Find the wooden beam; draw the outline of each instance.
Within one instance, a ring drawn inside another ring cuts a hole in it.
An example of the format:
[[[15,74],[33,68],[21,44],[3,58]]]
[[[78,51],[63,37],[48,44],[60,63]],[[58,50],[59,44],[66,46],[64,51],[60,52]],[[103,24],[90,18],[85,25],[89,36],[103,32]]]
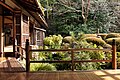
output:
[[[14,10],[14,13],[17,14],[21,14],[23,12],[20,10]]]
[[[33,49],[29,51],[35,52],[44,51],[55,52],[59,52],[68,51],[72,51],[73,50],[74,52],[85,51],[103,51],[108,52],[113,50],[109,49],[94,49],[90,48],[92,49],[88,48],[81,48],[79,49]]]
[[[12,21],[12,18],[11,18],[7,16],[3,17]]]
[[[42,17],[35,13],[30,11],[30,10],[26,10],[36,21],[44,27],[45,26],[45,28],[48,28],[48,26],[46,22]],[[35,15],[37,15],[37,17]],[[37,19],[37,18],[39,18]],[[38,20],[39,19],[39,20]]]
[[[75,60],[74,62],[76,63],[87,62],[112,62],[112,60]]]
[[[37,30],[38,30],[46,32],[46,30],[36,27],[33,27]]]
[[[55,60],[51,61],[30,61],[30,63],[72,63],[72,61],[71,60],[65,61],[67,60],[63,61],[65,60]],[[73,64],[76,63],[91,62],[111,62],[113,60],[74,60]],[[73,69],[74,71],[74,68]]]
[[[30,61],[30,63],[71,63],[71,60],[69,61],[57,60],[53,60],[55,61]]]
[[[13,8],[12,8],[8,5],[0,1],[0,5],[1,5],[13,12],[14,12]]]

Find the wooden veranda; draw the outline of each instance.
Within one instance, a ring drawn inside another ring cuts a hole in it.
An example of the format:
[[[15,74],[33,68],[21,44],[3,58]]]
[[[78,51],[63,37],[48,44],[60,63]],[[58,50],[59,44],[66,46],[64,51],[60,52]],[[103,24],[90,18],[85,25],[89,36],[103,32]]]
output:
[[[8,72],[0,72],[0,80],[120,80],[120,70],[97,70],[93,71],[71,71],[55,72],[28,72],[30,73],[23,72],[9,73],[11,72],[6,73]]]
[[[15,58],[5,58],[1,59],[0,64],[0,80],[120,80],[120,71],[118,68],[117,70],[116,57],[116,48],[114,39],[113,42],[112,49],[82,49],[84,48],[78,49],[62,49],[58,50],[59,49],[55,50],[51,49],[45,50],[39,50],[41,49],[36,50],[30,49],[29,43],[27,39],[26,45],[26,49],[24,49],[26,53],[26,58],[23,59],[26,59],[26,68],[23,67],[19,61]],[[58,51],[57,52],[61,51],[59,52],[67,51],[71,52],[71,60],[67,61],[60,61],[62,60],[54,61],[30,61],[30,54],[31,52],[35,52],[35,51],[39,52],[40,51],[55,52]],[[95,51],[111,51],[112,53],[112,60],[82,60],[84,61],[78,60],[74,60],[74,52],[79,51],[87,51],[85,50],[90,51],[90,50]],[[55,62],[60,63],[69,63],[73,64],[71,66],[71,71],[49,71],[49,72],[47,71],[33,72],[30,71],[30,63],[57,63]],[[112,66],[111,70],[94,70],[84,71],[78,70],[80,71],[75,71],[74,67],[74,63],[79,63],[81,62],[112,62]],[[21,46],[20,48],[22,49]]]
[[[45,71],[35,72],[24,72],[25,70],[26,69],[21,66],[21,63],[14,58],[0,58],[0,80],[120,80],[120,71],[119,69],[115,70],[97,70],[81,71],[49,71],[49,72],[47,71],[43,72]]]
[[[0,80],[120,80],[120,71],[119,69],[115,70],[97,70],[81,71],[48,71],[32,72],[25,72],[25,68],[23,67],[19,61],[14,58],[0,58]]]
[[[0,72],[25,72],[25,69],[21,63],[15,58],[11,57],[8,57],[4,58],[6,57],[1,57],[0,60]]]

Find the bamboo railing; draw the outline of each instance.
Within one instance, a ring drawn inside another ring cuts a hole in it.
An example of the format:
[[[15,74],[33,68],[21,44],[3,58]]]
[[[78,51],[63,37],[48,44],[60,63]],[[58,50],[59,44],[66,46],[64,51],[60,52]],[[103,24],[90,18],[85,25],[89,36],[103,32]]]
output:
[[[26,55],[26,72],[29,72],[30,70],[30,63],[70,63],[73,65],[71,65],[72,67],[72,71],[74,71],[75,64],[74,66],[75,63],[88,62],[111,62],[112,63],[112,67],[113,69],[117,69],[116,54],[116,45],[115,40],[113,40],[112,47],[112,49],[93,49],[87,48],[73,49],[30,49],[29,41],[27,38],[26,43],[26,49],[25,47]],[[62,61],[64,60],[59,60],[45,61],[30,61],[30,53],[33,52],[71,52],[71,60],[65,61],[66,60]],[[112,60],[74,60],[75,54],[74,56],[74,52],[78,52],[79,51],[101,51],[110,52],[111,50],[112,54]]]

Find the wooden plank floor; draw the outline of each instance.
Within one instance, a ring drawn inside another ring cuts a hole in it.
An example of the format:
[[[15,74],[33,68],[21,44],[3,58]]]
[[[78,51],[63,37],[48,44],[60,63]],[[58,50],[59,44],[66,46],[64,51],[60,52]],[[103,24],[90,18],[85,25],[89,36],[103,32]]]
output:
[[[12,73],[8,72],[10,73],[2,72],[0,74],[0,80],[120,80],[120,70],[98,70],[96,71],[77,71],[71,72],[73,71],[54,72],[32,72],[28,73],[22,72],[16,73]]]
[[[9,59],[4,58],[2,59],[0,59],[0,80],[120,80],[120,72],[119,68],[118,70],[102,70],[86,71],[64,71],[44,72],[29,72],[31,73],[22,72],[20,71],[25,71],[25,70],[19,62],[20,61],[18,61],[14,58],[7,58]]]
[[[22,72],[20,71],[25,71],[25,70],[19,61],[18,62],[16,58],[2,58],[1,56],[0,63],[0,72],[20,72],[18,71]]]

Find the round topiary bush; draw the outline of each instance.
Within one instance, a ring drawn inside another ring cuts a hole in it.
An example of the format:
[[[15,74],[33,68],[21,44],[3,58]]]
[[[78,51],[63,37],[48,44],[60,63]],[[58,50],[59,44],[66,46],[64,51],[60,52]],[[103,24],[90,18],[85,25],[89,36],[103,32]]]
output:
[[[113,47],[111,45],[106,43],[106,44],[101,47],[106,48],[112,49],[111,48]]]
[[[109,34],[98,34],[99,37],[100,35],[102,39],[105,40],[107,35]]]
[[[33,63],[29,66],[31,67],[30,70],[31,71],[56,71],[56,67],[51,64],[47,63]]]
[[[67,36],[63,38],[63,42],[67,43],[71,43],[75,40],[71,37],[73,36]]]
[[[109,33],[106,37],[106,39],[111,38],[116,38],[120,37],[120,34],[118,33]]]
[[[93,42],[91,43],[98,45],[99,46],[103,46],[107,43],[105,41],[100,38],[94,37],[90,37],[86,38],[86,40],[89,44],[90,43]]]
[[[84,34],[85,37],[97,37],[97,35],[95,34]]]
[[[63,49],[67,49],[70,48],[70,44],[68,43],[63,43],[62,46]]]
[[[116,41],[117,51],[120,51],[120,38],[109,38],[110,39],[106,39],[106,42],[111,45],[112,45],[112,43],[113,39]]]

